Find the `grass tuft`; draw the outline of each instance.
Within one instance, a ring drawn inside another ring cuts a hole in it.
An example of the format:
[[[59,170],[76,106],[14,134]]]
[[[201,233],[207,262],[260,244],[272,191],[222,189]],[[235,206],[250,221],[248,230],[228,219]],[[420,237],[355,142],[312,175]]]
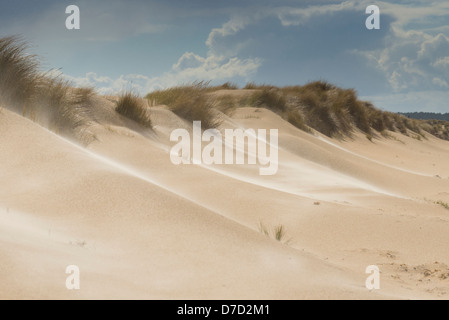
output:
[[[23,113],[30,103],[33,97],[38,90],[38,84],[41,76],[38,70],[39,62],[36,56],[27,54],[26,51],[28,47],[27,43],[20,38],[15,36],[11,37],[0,38],[0,103],[7,108],[18,112]]]
[[[435,203],[437,204],[448,210],[449,210],[449,204],[442,201],[439,201]]]
[[[94,140],[94,135],[90,132],[89,128],[92,123],[92,116],[90,111],[92,103],[91,98],[95,93],[92,88],[73,88],[69,82],[57,77],[44,76],[40,80],[38,86],[39,90],[33,98],[33,103],[26,111],[26,115],[35,121],[55,132],[64,136],[77,139],[86,145]]]
[[[25,116],[57,133],[76,139],[84,144],[88,144],[94,139],[94,135],[89,131],[92,117],[89,111],[92,97],[95,93],[92,88],[74,88],[66,81],[57,76],[52,76],[48,73],[39,72],[39,62],[36,56],[25,53],[28,48],[27,43],[18,37],[0,38],[0,104],[9,109]]]
[[[291,243],[292,239],[291,238],[287,239],[286,240],[287,235],[285,227],[282,225],[278,225],[272,228],[271,232],[268,227],[266,227],[261,221],[259,224],[259,231],[263,234],[268,237],[271,237],[276,240],[282,243],[287,245]]]
[[[226,82],[221,85],[215,86],[209,88],[210,91],[223,90],[235,90],[239,89],[238,85],[234,83],[230,82]]]
[[[307,126],[303,117],[298,110],[288,110],[286,114],[287,120],[289,123],[298,128],[306,132],[310,132],[311,131],[309,127]]]
[[[237,99],[230,95],[223,95],[216,97],[215,104],[215,108],[228,115],[230,115],[234,112],[238,105]]]
[[[168,106],[170,110],[182,118],[189,121],[201,121],[202,127],[206,129],[215,128],[220,125],[220,120],[216,118],[213,108],[215,103],[214,98],[211,98],[208,94],[211,90],[208,82],[195,82],[190,85],[180,86],[164,90],[155,91],[147,95],[146,98],[150,101],[154,101],[158,104],[163,104]]]
[[[272,88],[263,88],[262,90],[254,93],[252,99],[252,104],[256,107],[264,107],[272,110],[276,112],[284,112],[287,108],[286,103],[286,99],[278,89]]]
[[[116,103],[116,112],[138,123],[142,126],[147,128],[151,128],[152,124],[150,116],[147,109],[142,100],[138,95],[130,91],[128,91],[120,95],[119,99]]]

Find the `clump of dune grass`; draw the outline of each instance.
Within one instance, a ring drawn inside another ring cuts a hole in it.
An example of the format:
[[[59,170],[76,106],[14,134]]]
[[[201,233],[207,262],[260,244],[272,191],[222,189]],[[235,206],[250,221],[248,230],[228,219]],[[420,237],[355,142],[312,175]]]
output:
[[[275,227],[274,228],[274,236],[277,241],[282,242],[284,241],[286,234],[285,227],[283,225],[279,225]]]
[[[289,123],[302,130],[306,132],[310,132],[310,128],[307,126],[303,117],[298,110],[291,109],[287,111],[286,115],[286,119]]]
[[[254,89],[257,89],[257,85],[253,82],[248,82],[244,87],[244,89],[252,89],[250,90]]]
[[[35,55],[26,54],[28,47],[25,41],[17,37],[0,38],[0,101],[2,105],[9,109],[14,110],[20,113],[25,111],[31,100],[37,91],[37,85],[41,77],[38,70],[39,62]]]
[[[26,52],[28,48],[27,43],[18,37],[0,38],[0,104],[11,110],[29,118],[34,121],[60,134],[76,139],[85,144],[93,140],[93,135],[88,128],[91,124],[90,109],[90,100],[95,91],[90,88],[75,89],[66,81],[57,76],[52,76],[48,73],[44,73],[39,70],[39,61],[35,55],[31,55]]]
[[[76,121],[71,121],[71,126],[75,128],[74,136],[85,145],[89,144],[96,139],[95,135],[91,130],[92,125],[96,121],[91,110],[92,110],[93,106],[93,98],[97,93],[93,87],[80,87],[78,88],[73,88],[71,93],[72,97],[72,102],[75,106],[72,111],[75,115],[72,119]],[[78,125],[73,126],[73,123],[75,123]]]
[[[78,102],[80,103],[84,103],[90,100],[96,93],[94,88],[92,87],[78,87],[80,88],[75,88],[74,90],[77,96]]]
[[[56,133],[70,138],[74,138],[86,145],[93,141],[94,137],[93,133],[89,129],[92,123],[91,107],[92,103],[91,99],[95,92],[93,88],[73,88],[69,82],[57,77],[46,76],[41,78],[38,84],[38,91],[32,99],[32,104],[27,108],[26,115],[33,120],[48,128]]]
[[[286,111],[287,107],[285,98],[279,90],[275,88],[263,88],[263,89],[254,93],[252,97],[252,102],[253,106],[258,107],[264,107],[272,110],[277,112],[281,112]]]
[[[363,132],[369,134],[371,133],[371,128],[369,122],[367,111],[365,107],[362,102],[358,101],[356,92],[352,89],[347,89],[345,90],[337,90],[337,94],[335,100],[331,102],[334,108],[338,110],[348,110],[350,116],[355,126]]]
[[[381,133],[388,129],[387,126],[383,112],[375,108],[372,104],[368,102],[364,102],[363,105],[366,110],[367,117],[368,123],[369,121],[368,125],[379,133]]]
[[[442,201],[439,201],[435,203],[437,204],[448,210],[449,210],[449,204]]]
[[[394,123],[395,128],[402,134],[408,136],[408,134],[406,126],[404,124],[404,117],[398,114],[392,114],[392,119]]]
[[[290,98],[296,106],[302,109],[308,126],[330,137],[339,137],[351,134],[354,129],[358,129],[367,134],[371,134],[371,128],[368,122],[368,118],[366,109],[362,102],[357,99],[356,91],[349,89],[344,89],[338,88],[325,81],[314,81],[303,86],[287,87],[283,90]]]
[[[394,131],[395,131],[395,128],[394,123],[392,117],[392,113],[390,112],[382,111],[382,116],[383,122],[385,125],[385,130]]]
[[[270,229],[261,222],[259,224],[259,231],[263,234],[268,237],[270,237],[282,243],[287,245],[291,243],[292,239],[291,238],[287,239],[287,235],[285,227],[282,225],[278,225]]]
[[[230,82],[226,82],[221,85],[213,86],[207,89],[210,91],[225,90],[235,90],[239,89],[238,85],[234,83]]]
[[[425,120],[423,124],[421,120],[421,125],[420,125],[423,130],[428,132],[433,135],[441,139],[448,140],[449,140],[449,122],[444,121],[440,120]]]
[[[116,112],[134,121],[147,128],[151,128],[152,124],[150,116],[146,107],[143,103],[142,99],[136,93],[129,91],[121,94],[116,104]]]
[[[243,89],[252,90],[265,90],[274,89],[278,89],[277,87],[269,84],[257,84],[254,82],[248,82],[243,88]]]
[[[288,86],[280,89],[287,102],[287,110],[282,116],[290,122],[295,122],[290,110],[299,110],[306,125],[305,127],[300,123],[299,127],[306,131],[309,127],[330,137],[339,137],[350,136],[357,130],[363,132],[370,141],[377,136],[376,132],[384,137],[388,136],[387,131],[397,131],[408,136],[410,131],[416,134],[411,136],[425,138],[424,131],[428,132],[440,138],[449,139],[449,123],[429,123],[429,120],[423,121],[409,119],[401,115],[395,113],[382,111],[376,108],[369,102],[358,100],[356,90],[339,88],[325,81],[320,80],[308,83],[302,86]]]
[[[224,113],[228,115],[232,114],[234,112],[238,105],[237,99],[230,95],[222,95],[215,98],[215,108]]]
[[[214,107],[214,98],[207,94],[211,91],[208,82],[195,82],[190,85],[179,86],[164,90],[158,90],[151,93],[145,97],[150,101],[156,101],[157,104],[163,104],[168,106],[172,112],[184,119],[190,121],[201,121],[202,127],[206,129],[218,127],[220,123],[213,109]]]

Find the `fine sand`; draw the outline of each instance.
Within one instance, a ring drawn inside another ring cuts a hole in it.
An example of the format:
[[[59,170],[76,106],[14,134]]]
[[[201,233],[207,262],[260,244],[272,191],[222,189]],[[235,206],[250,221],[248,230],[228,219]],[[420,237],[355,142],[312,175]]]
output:
[[[279,169],[275,176],[260,176],[258,165],[173,165],[170,160],[170,132],[178,127],[192,131],[192,124],[179,118],[163,106],[150,107],[154,130],[147,130],[116,114],[112,100],[96,97],[94,115],[98,123],[92,128],[97,139],[86,148],[65,139],[12,112],[1,109],[0,118],[0,299],[349,299],[449,299],[449,210],[436,202],[449,203],[449,143],[427,135],[422,140],[391,132],[391,138],[375,137],[371,143],[361,132],[343,140],[330,139],[317,133],[309,134],[294,127],[267,109],[239,108],[229,117],[224,115],[221,128],[279,129]],[[374,264],[380,268],[380,289],[370,291],[365,287],[366,267]],[[67,290],[65,270],[70,264],[80,267],[80,290]],[[287,244],[266,236],[258,229],[261,223],[270,230],[279,225],[285,227]]]

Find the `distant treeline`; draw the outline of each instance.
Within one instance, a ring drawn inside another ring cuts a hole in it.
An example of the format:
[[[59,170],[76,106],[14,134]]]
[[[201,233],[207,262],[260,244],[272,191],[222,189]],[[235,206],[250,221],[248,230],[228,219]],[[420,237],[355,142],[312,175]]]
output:
[[[440,113],[422,112],[415,112],[411,113],[399,113],[407,117],[412,119],[429,120],[438,120],[449,121],[449,113],[443,113],[445,114]]]

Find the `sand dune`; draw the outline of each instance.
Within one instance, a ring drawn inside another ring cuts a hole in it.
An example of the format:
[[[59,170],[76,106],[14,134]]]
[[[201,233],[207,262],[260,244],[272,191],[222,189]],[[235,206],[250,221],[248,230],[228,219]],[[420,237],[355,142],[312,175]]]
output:
[[[187,299],[305,299],[309,298],[378,299],[449,298],[449,254],[446,248],[449,238],[449,211],[435,202],[449,202],[449,143],[430,136],[421,140],[392,133],[393,139],[378,138],[371,142],[362,134],[355,133],[352,139],[342,141],[300,131],[268,109],[239,108],[223,122],[221,128],[279,129],[279,169],[275,176],[260,176],[257,165],[172,165],[169,155],[171,131],[177,127],[192,131],[193,126],[162,106],[150,107],[154,130],[146,130],[115,113],[113,101],[96,96],[94,116],[98,123],[92,128],[97,139],[86,148],[64,139],[24,118],[6,110],[0,112],[0,272],[0,298],[42,298],[73,299],[92,298]],[[269,227],[283,225],[292,241],[287,245],[265,236],[258,230],[260,222]],[[365,267],[376,264],[381,269],[381,290],[368,291],[365,287]],[[67,265],[79,265],[81,272],[81,290],[69,291],[65,286]]]

